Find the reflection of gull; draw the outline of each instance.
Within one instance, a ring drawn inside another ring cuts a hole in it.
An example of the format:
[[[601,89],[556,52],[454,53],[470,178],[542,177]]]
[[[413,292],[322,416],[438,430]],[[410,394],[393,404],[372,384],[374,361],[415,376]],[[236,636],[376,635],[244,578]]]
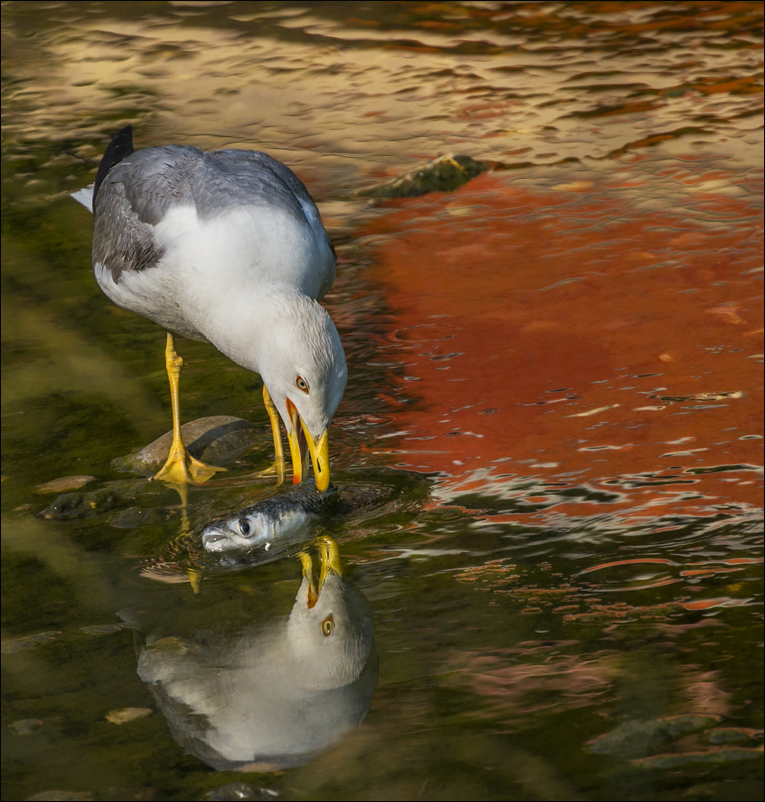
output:
[[[364,596],[343,581],[337,547],[328,537],[320,540],[320,574],[315,577],[311,557],[303,553],[303,580],[288,621],[266,628],[251,626],[237,637],[187,641],[172,637],[158,639],[140,651],[137,673],[146,682],[167,720],[176,742],[218,770],[272,770],[303,764],[359,725],[368,710],[377,679],[377,657],[374,649],[372,614]]]
[[[339,336],[326,311],[316,302],[327,293],[335,277],[335,255],[317,208],[303,184],[286,166],[263,153],[230,149],[205,153],[195,148],[176,145],[133,151],[131,126],[115,134],[99,166],[94,188],[76,192],[74,197],[94,213],[93,266],[99,286],[113,302],[157,322],[168,330],[166,357],[173,407],[173,442],[167,463],[156,477],[173,483],[204,482],[216,471],[187,454],[181,437],[178,389],[182,361],[175,351],[172,332],[209,342],[241,366],[262,375],[264,398],[273,429],[280,480],[284,474],[278,414],[287,426],[295,482],[303,478],[309,450],[320,491],[329,486],[328,427],[344,391],[347,370]]]

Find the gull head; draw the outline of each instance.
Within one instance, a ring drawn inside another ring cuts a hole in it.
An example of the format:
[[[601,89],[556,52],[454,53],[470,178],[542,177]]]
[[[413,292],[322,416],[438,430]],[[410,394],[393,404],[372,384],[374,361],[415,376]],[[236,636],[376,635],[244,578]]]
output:
[[[309,453],[314,469],[316,488],[322,492],[328,488],[330,479],[328,433],[330,423],[343,395],[347,380],[347,370],[344,352],[337,330],[328,313],[320,304],[299,291],[284,286],[269,293],[268,326],[259,345],[259,371],[287,430],[293,462],[293,482],[298,483],[306,474]]]

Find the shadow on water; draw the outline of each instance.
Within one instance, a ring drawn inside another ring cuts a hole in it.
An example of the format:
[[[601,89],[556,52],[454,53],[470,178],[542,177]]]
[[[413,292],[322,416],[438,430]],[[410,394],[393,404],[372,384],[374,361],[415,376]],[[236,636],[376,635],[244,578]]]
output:
[[[3,799],[401,798],[573,799],[760,798],[762,789],[762,3],[364,3],[175,4],[10,3],[4,4],[2,341],[3,345]],[[332,427],[332,478],[338,494],[284,537],[221,553],[204,550],[203,532],[283,504],[294,490],[274,487],[272,445],[258,379],[204,344],[183,340],[182,414],[201,456],[229,470],[186,496],[148,479],[170,421],[161,329],[108,303],[90,273],[91,218],[69,196],[89,181],[113,131],[134,124],[139,147],[171,143],[263,149],[295,169],[315,197],[338,252],[338,277],[326,301],[346,349],[350,381]],[[317,585],[332,542],[343,552],[343,571],[330,571],[312,608],[311,576]],[[343,658],[316,656],[338,641]],[[300,552],[317,537],[310,567]]]

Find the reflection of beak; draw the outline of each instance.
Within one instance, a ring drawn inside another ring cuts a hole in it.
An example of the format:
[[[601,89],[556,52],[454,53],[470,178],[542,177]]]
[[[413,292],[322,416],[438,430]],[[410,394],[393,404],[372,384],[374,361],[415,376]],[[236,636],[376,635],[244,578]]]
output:
[[[293,484],[299,484],[307,473],[308,451],[313,463],[316,487],[322,493],[328,488],[330,480],[328,434],[328,429],[315,441],[299,414],[293,402],[287,397],[287,408],[290,421],[288,436],[293,466]]]
[[[300,553],[303,575],[308,581],[307,605],[310,610],[316,605],[326,578],[331,571],[342,578],[342,568],[340,560],[339,550],[335,541],[328,537],[323,537],[316,540],[319,547],[320,567],[317,575],[311,555],[306,551]]]

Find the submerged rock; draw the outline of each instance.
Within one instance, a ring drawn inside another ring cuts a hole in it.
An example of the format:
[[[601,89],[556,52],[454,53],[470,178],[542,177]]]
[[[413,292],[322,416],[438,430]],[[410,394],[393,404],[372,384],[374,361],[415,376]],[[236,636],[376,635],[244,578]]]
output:
[[[117,511],[108,517],[108,522],[110,526],[121,529],[131,529],[143,526],[162,524],[170,518],[170,513],[167,509],[159,508],[147,508],[132,506],[129,508]]]
[[[418,167],[386,183],[356,192],[355,197],[382,198],[416,197],[433,191],[451,192],[492,167],[492,163],[475,160],[468,156],[457,154],[446,154],[423,166]]]
[[[139,719],[149,717],[155,712],[149,708],[125,708],[111,711],[105,716],[106,720],[115,725],[121,725]]]
[[[232,462],[240,454],[251,447],[263,437],[261,428],[244,419],[231,416],[210,416],[186,423],[181,428],[182,437],[189,453],[194,457],[210,465],[222,466]],[[111,463],[117,470],[135,472],[145,476],[151,476],[159,470],[167,459],[172,442],[172,431],[169,431],[142,449],[115,460]]]
[[[43,725],[43,721],[38,719],[23,719],[14,722],[9,725],[9,730],[10,730],[17,735],[23,736],[31,734],[37,730]]]
[[[762,760],[763,753],[762,749],[740,747],[742,748],[724,748],[714,749],[704,752],[692,752],[657,755],[631,761],[633,765],[639,766],[643,768],[668,769],[675,769],[697,763],[710,764],[718,764],[744,760]]]
[[[51,630],[37,634],[14,639],[4,640],[0,646],[0,651],[5,655],[17,653],[37,646],[41,644],[48,643],[54,641],[61,631],[55,631]]]
[[[89,482],[94,480],[95,476],[85,475],[77,475],[58,478],[37,486],[34,491],[41,494],[52,493],[62,493],[76,490]]]
[[[221,787],[207,793],[208,798],[217,802],[232,802],[239,800],[257,802],[263,802],[266,800],[272,800],[279,796],[279,792],[268,788],[255,786],[241,782],[235,782]]]
[[[743,743],[755,741],[761,741],[763,737],[763,730],[750,728],[736,727],[726,727],[712,730],[706,734],[707,740],[713,744]]]
[[[80,627],[80,631],[91,636],[98,636],[110,634],[121,631],[126,628],[126,624],[121,623],[119,624],[111,624],[95,625]]]
[[[719,722],[719,716],[707,716],[685,715],[645,721],[627,720],[610,732],[597,737],[590,742],[589,747],[592,752],[606,754],[619,754],[643,751],[692,732],[708,728]]]
[[[78,517],[87,517],[102,513],[128,503],[133,499],[110,488],[103,488],[98,490],[86,493],[71,492],[60,495],[39,515],[49,520],[57,520]]]

